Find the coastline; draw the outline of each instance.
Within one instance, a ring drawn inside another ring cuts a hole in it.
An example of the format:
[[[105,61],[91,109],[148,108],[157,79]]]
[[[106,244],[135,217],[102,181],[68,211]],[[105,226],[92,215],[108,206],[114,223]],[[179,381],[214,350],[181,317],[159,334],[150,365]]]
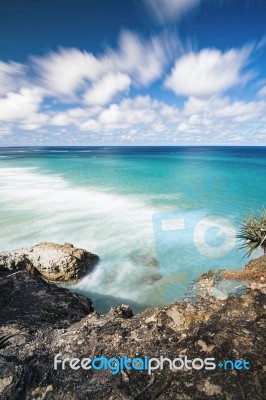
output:
[[[154,257],[163,265],[164,255],[160,248],[161,238],[158,224],[154,223],[158,215],[165,219],[164,212],[175,213],[186,219],[188,225],[197,224],[197,215],[202,212],[202,217],[208,214],[219,215],[229,220],[234,227],[251,212],[250,208],[259,209],[263,206],[265,198],[264,180],[266,164],[265,149],[244,148],[144,147],[103,147],[96,148],[84,147],[70,147],[66,149],[42,148],[24,148],[18,152],[14,149],[6,152],[1,162],[0,175],[1,196],[0,201],[0,218],[2,229],[0,241],[0,250],[7,250],[12,248],[29,247],[34,243],[49,241],[57,243],[72,242],[81,248],[89,248],[93,253],[101,255],[101,261],[89,280],[81,280],[73,289],[84,295],[93,296],[96,310],[104,313],[117,297],[122,298],[124,303],[131,302],[136,313],[149,306],[162,306],[167,304],[164,288],[168,284],[167,277],[154,282],[158,269],[146,265],[149,258]],[[213,267],[211,259],[206,259],[199,263],[199,252],[193,244],[193,226],[185,239],[181,231],[176,233],[176,237],[169,244],[180,259],[180,266],[190,264],[192,272],[194,264],[204,272]],[[222,267],[232,266],[240,268],[244,265],[241,251],[231,252],[228,260],[221,260]]]
[[[9,345],[1,350],[0,363],[1,374],[0,387],[2,399],[67,399],[150,399],[155,392],[159,400],[180,398],[193,399],[226,399],[239,400],[239,389],[247,399],[262,399],[265,392],[264,369],[264,361],[265,349],[263,335],[265,328],[265,315],[264,311],[266,294],[265,275],[266,256],[248,264],[244,270],[248,278],[245,282],[248,291],[240,295],[229,293],[215,295],[212,288],[221,281],[221,271],[204,274],[199,280],[197,301],[181,302],[174,302],[165,307],[149,308],[134,316],[129,306],[122,305],[113,307],[107,315],[101,315],[93,311],[91,300],[45,281],[39,276],[21,268],[19,272],[15,273],[1,266],[0,291],[1,311],[1,335],[13,335],[9,340]],[[218,371],[190,370],[172,371],[167,368],[153,371],[150,375],[144,371],[128,371],[114,375],[108,370],[97,371],[78,369],[53,370],[54,355],[61,353],[63,357],[100,356],[133,358],[137,356],[164,357],[182,356],[195,357],[214,357],[218,362],[227,358],[236,359],[248,359],[252,366],[251,371]],[[251,270],[253,275],[247,274]],[[255,272],[256,278],[252,281]]]

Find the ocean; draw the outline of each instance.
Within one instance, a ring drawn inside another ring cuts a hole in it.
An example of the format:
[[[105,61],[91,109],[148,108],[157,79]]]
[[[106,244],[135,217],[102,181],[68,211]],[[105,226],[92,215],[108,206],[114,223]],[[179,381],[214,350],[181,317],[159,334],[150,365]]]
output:
[[[122,303],[129,304],[136,313],[149,306],[162,306],[183,294],[188,282],[210,269],[239,268],[247,262],[234,237],[240,223],[253,212],[263,209],[266,202],[266,147],[42,147],[15,148],[0,148],[0,251],[14,249],[35,244],[42,241],[69,242],[99,255],[100,261],[92,273],[70,288],[91,298],[97,312],[108,312],[111,306]],[[218,258],[211,251],[224,249]],[[222,229],[217,229],[217,220],[222,225]],[[227,247],[222,244],[227,241]]]

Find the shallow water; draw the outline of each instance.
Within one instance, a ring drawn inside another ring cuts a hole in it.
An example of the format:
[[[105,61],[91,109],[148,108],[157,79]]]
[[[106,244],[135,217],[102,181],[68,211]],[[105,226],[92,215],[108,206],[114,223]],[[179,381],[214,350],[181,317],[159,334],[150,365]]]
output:
[[[149,305],[162,305],[172,300],[169,296],[169,287],[174,286],[171,295],[177,297],[184,292],[187,282],[193,279],[200,273],[212,268],[221,268],[229,266],[239,267],[244,264],[243,253],[234,247],[230,253],[220,258],[202,258],[195,243],[194,227],[204,218],[214,215],[226,218],[235,229],[244,217],[265,205],[266,148],[165,148],[66,148],[0,148],[0,250],[7,250],[29,245],[42,241],[69,242],[100,255],[101,260],[93,272],[72,288],[92,298],[96,309],[105,313],[113,304],[130,303],[136,312]],[[184,218],[186,227],[171,233],[161,232],[157,221]],[[227,231],[218,232],[206,229],[206,240],[210,246],[220,246]],[[167,270],[170,264],[173,270]]]

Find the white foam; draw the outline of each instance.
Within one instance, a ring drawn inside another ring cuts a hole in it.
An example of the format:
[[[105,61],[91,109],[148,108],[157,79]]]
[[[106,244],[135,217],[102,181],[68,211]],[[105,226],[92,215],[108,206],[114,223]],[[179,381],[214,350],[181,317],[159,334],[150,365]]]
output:
[[[8,249],[31,245],[40,241],[71,242],[75,245],[83,247],[99,255],[102,260],[93,273],[85,278],[75,287],[86,292],[95,292],[111,296],[139,301],[143,301],[143,277],[149,268],[145,266],[145,258],[154,254],[152,215],[156,210],[148,204],[151,197],[119,195],[108,190],[101,190],[90,187],[75,186],[67,181],[63,176],[42,173],[36,168],[15,168],[2,167],[0,171],[0,221],[1,227],[0,250]]]

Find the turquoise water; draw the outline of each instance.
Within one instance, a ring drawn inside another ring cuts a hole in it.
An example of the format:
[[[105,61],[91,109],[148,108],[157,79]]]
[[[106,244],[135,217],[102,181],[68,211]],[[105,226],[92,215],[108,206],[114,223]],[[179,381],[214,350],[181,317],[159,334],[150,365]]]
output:
[[[0,148],[0,250],[14,249],[43,241],[70,242],[77,246],[83,247],[99,255],[101,260],[92,274],[83,279],[71,289],[83,293],[92,298],[96,309],[103,312],[107,312],[111,305],[124,303],[131,304],[136,311],[151,305],[162,305],[168,302],[165,290],[172,277],[162,271],[163,253],[159,235],[153,222],[159,215],[182,215],[190,223],[200,216],[213,215],[226,217],[234,228],[246,216],[264,206],[266,202],[266,148],[195,148],[158,148],[72,148]],[[173,253],[178,272],[199,262],[199,255],[192,235],[183,233],[181,249],[176,245]],[[239,267],[244,264],[243,253],[234,249],[222,260],[209,258],[199,272],[213,268],[228,266]],[[171,254],[172,242],[167,252]],[[206,240],[211,242],[212,238],[206,236]]]

